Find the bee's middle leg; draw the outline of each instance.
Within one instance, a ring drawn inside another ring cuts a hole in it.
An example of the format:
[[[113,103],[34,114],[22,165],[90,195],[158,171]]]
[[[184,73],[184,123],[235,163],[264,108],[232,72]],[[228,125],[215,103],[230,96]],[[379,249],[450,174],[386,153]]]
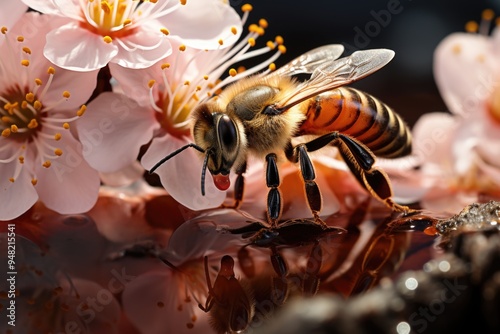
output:
[[[236,170],[237,177],[235,182],[234,189],[234,193],[233,197],[234,201],[232,205],[228,205],[224,204],[221,206],[224,208],[231,208],[235,209],[238,208],[242,201],[244,193],[244,188],[245,182],[243,174],[246,172],[247,164],[248,163],[244,162],[243,165]]]
[[[280,181],[277,164],[277,157],[275,153],[271,153],[266,156],[267,167],[266,168],[266,184],[269,189],[267,200],[267,215],[270,222],[272,228],[277,227],[277,223],[281,215],[282,207],[280,190],[279,192],[278,188]]]
[[[322,199],[320,191],[315,179],[315,170],[307,152],[307,148],[306,144],[300,144],[293,148],[290,143],[286,150],[286,154],[289,159],[294,162],[299,162],[301,174],[304,181],[306,195],[309,207],[315,220],[325,228],[328,226],[323,222],[319,216],[319,212],[321,211],[322,203]]]

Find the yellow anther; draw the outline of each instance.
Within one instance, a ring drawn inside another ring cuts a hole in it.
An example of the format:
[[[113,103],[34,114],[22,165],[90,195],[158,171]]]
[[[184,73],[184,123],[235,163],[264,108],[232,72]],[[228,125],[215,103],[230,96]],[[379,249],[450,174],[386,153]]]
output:
[[[3,26],[2,26],[0,30],[2,34],[6,34],[7,30],[8,31],[7,27]]]
[[[179,50],[183,52],[184,51],[186,50],[186,46],[184,45],[180,45],[179,48]]]
[[[30,48],[28,47],[24,47],[22,48],[23,52],[24,52],[28,54],[31,54],[32,53]]]
[[[111,37],[109,36],[104,36],[103,39],[104,42],[109,44],[110,43],[113,41]]]
[[[38,182],[36,178],[33,178],[31,181],[31,182],[34,187],[37,183]]]
[[[69,123],[65,122],[64,124],[63,122],[63,127],[64,129],[68,130],[70,127]]]
[[[196,85],[196,91],[200,91],[202,88],[202,87],[198,85],[197,87]]]
[[[18,42],[23,42],[24,41],[24,37],[22,36],[18,36],[17,39]]]
[[[470,33],[474,33],[478,31],[479,27],[477,22],[473,21],[468,21],[465,26],[465,30]]]
[[[150,2],[155,4],[155,2],[156,4],[158,0],[149,0]]]
[[[102,1],[101,4],[101,8],[106,14],[110,14],[111,12],[111,7],[107,1]]]
[[[276,70],[276,66],[275,63],[271,63],[270,65],[269,63],[269,70],[271,71],[275,71]]]
[[[248,40],[248,44],[252,47],[255,46],[256,42],[254,38],[250,37]]]
[[[242,73],[242,72],[246,71],[246,67],[244,66],[239,66],[237,70],[238,73]]]
[[[238,31],[237,32],[237,28],[233,26],[232,28],[231,26],[231,32],[235,35],[236,35]]]
[[[54,136],[54,140],[59,141],[62,137],[61,133],[56,133]]]
[[[203,78],[204,80],[208,80],[209,78],[209,76],[208,75],[204,75]]]
[[[27,93],[25,97],[27,99],[25,100],[31,103],[34,101],[35,96],[34,94],[30,92],[31,93]]]
[[[149,80],[148,85],[149,88],[151,88],[155,85],[156,81],[152,79],[153,80]]]
[[[77,114],[78,117],[81,117],[85,112],[87,108],[86,105],[82,105],[79,110],[78,110],[76,114]]]
[[[285,54],[286,52],[286,47],[283,45],[279,45],[278,47],[278,51],[279,50],[281,54]]]
[[[25,99],[25,101],[22,101],[21,106],[23,109],[27,109],[28,107],[28,103]]]
[[[24,156],[19,156],[18,159],[21,164],[24,164],[25,159]]]
[[[259,28],[259,26],[255,24],[250,24],[248,28],[249,32],[256,33],[258,32]]]
[[[490,21],[494,18],[495,14],[493,10],[491,9],[484,9],[482,13],[482,19]]]
[[[18,132],[18,128],[17,125],[13,124],[10,126],[10,129],[12,133],[16,133]]]
[[[284,42],[284,40],[282,36],[279,35],[275,37],[275,42],[279,45],[283,44]]]
[[[180,0],[180,4],[182,5],[186,5],[187,1],[188,0]]]
[[[37,86],[41,86],[43,83],[41,79],[37,78],[35,79],[35,83]]]
[[[236,76],[237,75],[237,71],[233,68],[232,67],[229,71],[229,75],[232,77]]]
[[[10,180],[9,181],[12,183],[16,182],[14,181],[16,180],[12,177],[8,179]]]
[[[194,100],[198,102],[200,100],[197,94],[194,93],[192,97]]]
[[[163,63],[161,66],[161,68],[162,70],[170,68],[171,64],[170,66],[170,63]]]
[[[34,129],[38,127],[38,123],[36,119],[31,119],[27,126],[30,129]]]
[[[2,132],[2,136],[6,138],[10,136],[11,132],[12,131],[8,128],[4,129]]]
[[[58,156],[61,156],[63,153],[62,149],[58,148],[57,147],[54,151],[54,154]]]
[[[218,40],[219,45],[221,45],[221,47],[224,43],[225,42],[221,39]]]
[[[51,75],[54,75],[55,73],[55,68],[51,67],[50,66],[47,70],[47,73]]]
[[[270,41],[269,40],[266,44],[266,46],[272,50],[274,50],[276,46],[274,42]]]
[[[22,60],[21,61],[21,65],[27,67],[31,64],[30,63],[29,60],[24,59]]]
[[[253,10],[253,6],[250,4],[244,4],[241,8],[242,11],[245,12],[249,12]]]
[[[160,31],[165,35],[169,35],[170,33],[170,31],[166,28],[161,28]]]
[[[189,86],[190,85],[190,81],[188,80],[187,79],[184,83],[184,85]]]
[[[126,19],[123,21],[123,25],[125,26],[128,25],[132,23],[132,20],[130,19]]]
[[[268,24],[267,20],[262,18],[262,19],[259,20],[259,26],[263,28],[267,28],[268,26]]]
[[[4,123],[8,123],[12,122],[11,118],[7,116],[2,116],[1,119]]]
[[[37,100],[33,103],[33,106],[36,110],[40,110],[42,107],[42,103],[38,100]]]
[[[51,166],[51,161],[47,160],[42,164],[43,167],[48,168]]]
[[[70,96],[70,92],[66,91],[64,91],[62,95],[63,95],[64,98],[69,98]]]

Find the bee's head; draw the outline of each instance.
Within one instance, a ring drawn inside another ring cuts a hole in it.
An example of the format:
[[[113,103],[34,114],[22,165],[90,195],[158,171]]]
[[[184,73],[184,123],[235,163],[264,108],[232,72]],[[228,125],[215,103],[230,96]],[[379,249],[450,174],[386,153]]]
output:
[[[196,144],[204,149],[206,153],[206,164],[208,169],[213,176],[215,185],[222,190],[226,190],[229,186],[229,174],[232,167],[241,163],[244,156],[241,151],[244,142],[246,141],[242,129],[242,124],[228,116],[228,115],[219,111],[217,107],[209,102],[201,104],[194,112],[195,122],[193,130],[194,139]]]

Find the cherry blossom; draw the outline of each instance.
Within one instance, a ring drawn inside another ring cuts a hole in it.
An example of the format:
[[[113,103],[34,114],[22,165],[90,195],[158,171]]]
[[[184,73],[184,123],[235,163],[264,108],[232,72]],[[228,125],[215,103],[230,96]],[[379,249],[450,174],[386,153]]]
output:
[[[450,34],[437,46],[434,56],[434,76],[441,95],[449,109],[450,113],[435,112],[422,116],[414,126],[414,154],[420,162],[420,168],[416,170],[407,170],[395,179],[398,192],[411,200],[419,200],[424,208],[451,213],[460,211],[461,208],[484,197],[499,197],[500,173],[500,161],[498,153],[500,149],[500,63],[498,59],[500,50],[500,32],[496,27],[490,37],[487,32],[494,14],[487,9],[484,13],[480,32],[476,33],[479,27],[477,23],[469,22],[466,27],[469,32]]]
[[[80,74],[65,70],[53,65],[43,57],[41,44],[44,35],[51,27],[51,23],[46,16],[27,12],[11,30],[3,26],[1,37],[4,41],[0,46],[0,111],[1,117],[0,130],[2,135],[0,139],[0,199],[3,208],[0,214],[0,220],[7,220],[17,217],[27,210],[39,199],[49,208],[60,213],[73,213],[84,212],[90,209],[97,199],[99,180],[97,172],[92,169],[82,157],[82,146],[71,133],[71,124],[85,113],[85,103],[90,96],[95,84],[97,71]],[[24,36],[20,33],[27,27],[37,27],[37,34]],[[80,81],[86,81],[88,85],[81,85]]]
[[[44,55],[52,62],[63,68],[79,71],[90,71],[104,67],[110,62],[129,68],[139,69],[148,67],[173,52],[167,35],[182,36],[186,33],[189,41],[195,44],[200,42],[203,48],[212,39],[218,40],[227,27],[239,23],[239,17],[229,5],[217,0],[206,1],[198,0],[157,0],[153,1],[121,0],[86,0],[56,1],[23,0],[30,7],[45,14],[67,18],[67,22],[47,33]],[[193,31],[204,31],[203,36],[197,35],[198,39],[191,35]],[[204,25],[210,16],[210,25]],[[205,14],[210,9],[210,15]]]

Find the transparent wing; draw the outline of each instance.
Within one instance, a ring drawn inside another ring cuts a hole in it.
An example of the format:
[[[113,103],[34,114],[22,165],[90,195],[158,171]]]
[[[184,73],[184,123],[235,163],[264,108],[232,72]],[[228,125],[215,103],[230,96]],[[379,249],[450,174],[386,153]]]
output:
[[[313,73],[316,68],[330,63],[340,57],[344,51],[344,46],[340,44],[332,44],[330,45],[325,45],[311,50],[305,53],[286,64],[270,74],[271,77],[276,75],[283,76],[289,76],[299,74],[308,74]]]
[[[296,89],[285,96],[275,107],[278,110],[285,110],[309,98],[329,90],[346,85],[363,78],[378,70],[391,61],[394,56],[394,51],[386,49],[373,49],[369,50],[357,51],[346,57],[333,61],[316,61],[317,66],[312,70],[310,79],[298,85]],[[307,70],[311,70],[311,66],[306,65]]]

